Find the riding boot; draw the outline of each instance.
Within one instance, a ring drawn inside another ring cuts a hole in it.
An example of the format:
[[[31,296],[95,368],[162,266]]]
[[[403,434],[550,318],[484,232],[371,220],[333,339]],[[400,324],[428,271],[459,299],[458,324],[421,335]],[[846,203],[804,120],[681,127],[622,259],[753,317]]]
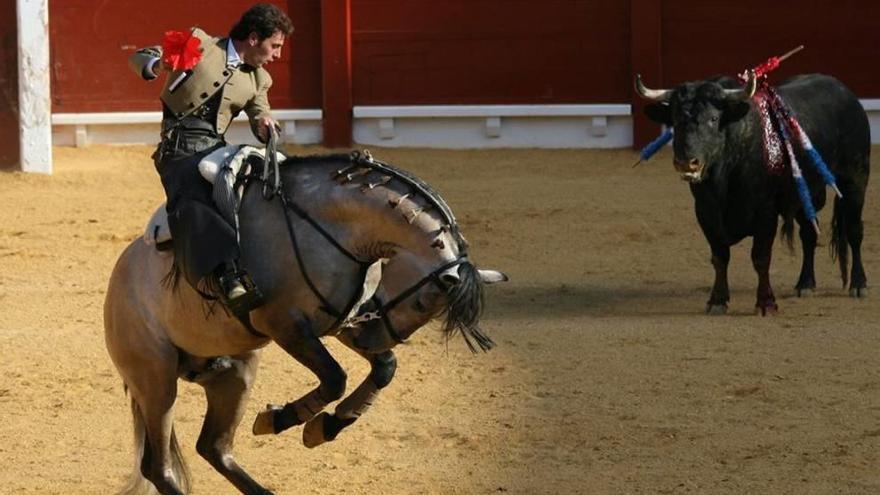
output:
[[[245,316],[252,310],[262,304],[263,297],[260,291],[246,272],[238,267],[234,261],[228,261],[219,266],[216,272],[221,294],[221,299],[228,309],[236,316],[240,318]]]

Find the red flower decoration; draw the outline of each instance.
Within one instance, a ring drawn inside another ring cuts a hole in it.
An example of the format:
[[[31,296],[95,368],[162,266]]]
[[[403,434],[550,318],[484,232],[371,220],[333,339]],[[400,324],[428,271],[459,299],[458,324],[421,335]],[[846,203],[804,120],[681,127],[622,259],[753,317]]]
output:
[[[163,53],[163,61],[176,71],[192,69],[200,60],[202,56],[202,51],[200,48],[200,39],[193,36],[192,32],[173,31],[169,31],[165,33],[162,43]]]

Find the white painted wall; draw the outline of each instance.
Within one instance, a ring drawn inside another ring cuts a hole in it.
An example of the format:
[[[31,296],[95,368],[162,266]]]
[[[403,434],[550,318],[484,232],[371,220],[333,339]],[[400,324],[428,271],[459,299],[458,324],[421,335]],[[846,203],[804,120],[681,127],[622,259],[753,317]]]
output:
[[[55,145],[80,147],[92,144],[156,144],[159,140],[161,112],[114,112],[108,113],[56,114],[52,115],[52,135]],[[273,110],[273,116],[282,126],[281,143],[310,144],[320,143],[323,137],[321,124],[322,110]],[[245,114],[241,114],[234,120],[226,134],[226,138],[229,143],[242,144],[258,144],[251,131]]]
[[[633,143],[631,110],[628,104],[614,105],[532,105],[355,107],[353,111],[353,138],[356,144],[391,147],[468,148],[629,148]],[[72,114],[57,114],[53,116],[53,138],[58,145],[85,145],[93,143],[137,144],[155,144],[158,140],[160,112],[141,112],[137,113]],[[321,110],[275,110],[274,114],[284,127],[283,142],[301,144],[316,144],[322,141]],[[873,144],[880,144],[880,99],[861,101],[869,115]],[[243,115],[233,123],[227,136],[230,143],[255,143]]]
[[[49,36],[48,21],[48,0],[17,0],[18,44],[18,56],[20,144],[21,169],[26,172],[52,173],[52,135],[51,120]]]

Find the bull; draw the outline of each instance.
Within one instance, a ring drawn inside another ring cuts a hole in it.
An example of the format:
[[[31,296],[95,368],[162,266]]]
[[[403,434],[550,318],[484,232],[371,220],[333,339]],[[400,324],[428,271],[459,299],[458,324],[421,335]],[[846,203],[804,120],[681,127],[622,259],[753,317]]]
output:
[[[756,87],[755,77],[751,73],[745,85],[731,78],[717,78],[681,84],[670,89],[649,89],[636,75],[635,84],[639,96],[653,102],[644,108],[649,119],[673,128],[674,167],[689,184],[694,201],[697,221],[710,246],[715,279],[705,311],[710,314],[726,313],[729,299],[727,275],[731,246],[749,236],[753,237],[751,259],[758,276],[756,311],[762,315],[775,313],[778,308],[769,278],[772,250],[780,217],[783,237],[791,248],[794,220],[798,223],[803,253],[802,267],[795,288],[798,298],[815,290],[814,256],[818,234],[804,212],[791,172],[773,173],[765,165],[761,118],[752,100]],[[835,196],[831,227],[831,256],[838,259],[844,289],[849,285],[851,297],[867,297],[867,283],[861,257],[863,234],[862,214],[869,172],[870,130],[866,113],[854,93],[838,80],[827,75],[811,74],[793,77],[776,87],[836,179],[842,198]],[[817,212],[825,205],[826,187],[807,154],[795,144],[795,155],[802,168],[812,200]],[[851,273],[847,275],[848,247],[851,253]]]

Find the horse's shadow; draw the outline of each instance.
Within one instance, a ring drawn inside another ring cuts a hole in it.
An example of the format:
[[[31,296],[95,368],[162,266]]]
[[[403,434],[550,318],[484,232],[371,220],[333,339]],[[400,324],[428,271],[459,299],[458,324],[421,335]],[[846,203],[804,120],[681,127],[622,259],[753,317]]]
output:
[[[663,286],[639,287],[617,287],[585,284],[581,285],[553,284],[548,285],[514,286],[500,286],[487,292],[488,318],[496,317],[514,319],[552,318],[585,316],[604,317],[683,316],[704,316],[704,305],[709,293],[709,287],[688,288]],[[752,297],[750,293],[732,294],[737,298]],[[735,310],[729,315],[739,315]],[[743,315],[752,314],[746,311]]]

